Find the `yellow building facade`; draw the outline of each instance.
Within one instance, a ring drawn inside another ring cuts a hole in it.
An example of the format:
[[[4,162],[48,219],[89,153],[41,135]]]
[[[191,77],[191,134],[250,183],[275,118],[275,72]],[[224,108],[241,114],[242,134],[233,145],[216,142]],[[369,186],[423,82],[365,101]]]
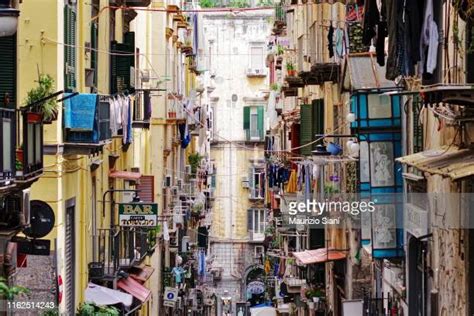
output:
[[[106,191],[139,188],[129,176],[148,176],[152,181],[153,202],[158,204],[158,212],[161,216],[167,207],[166,192],[163,188],[164,175],[172,174],[174,180],[184,171],[184,166],[178,162],[188,160],[185,156],[194,151],[194,145],[189,146],[185,152],[173,143],[177,136],[177,120],[169,116],[171,100],[169,94],[188,96],[191,90],[195,88],[195,74],[190,71],[190,59],[185,58],[181,49],[184,40],[169,35],[170,28],[176,35],[186,21],[175,18],[176,12],[140,10],[146,8],[161,10],[178,6],[156,1],[134,1],[135,11],[126,6],[128,1],[97,0],[89,1],[70,1],[44,0],[40,1],[24,1],[19,5],[20,13],[18,32],[18,72],[21,78],[18,82],[18,100],[24,100],[28,92],[36,86],[39,74],[48,74],[54,79],[56,91],[67,90],[82,93],[94,93],[107,96],[114,95],[111,71],[112,42],[125,43],[128,32],[134,32],[134,42],[133,51],[135,58],[129,81],[135,81],[135,92],[132,97],[133,105],[133,143],[123,146],[122,137],[111,137],[99,145],[68,142],[63,122],[63,103],[59,103],[58,117],[52,124],[44,126],[44,174],[32,188],[31,199],[43,200],[51,206],[55,214],[54,230],[45,237],[51,240],[55,256],[60,298],[59,311],[68,315],[75,312],[85,298],[85,292],[90,279],[89,264],[98,260],[102,255],[109,256],[112,251],[108,245],[100,245],[100,231],[109,229],[117,223],[116,208],[111,206],[111,201],[119,202],[125,199],[128,192],[107,193]],[[170,265],[166,244],[158,234],[155,238],[155,250],[141,263],[155,269],[144,285],[152,291],[141,310],[142,314],[158,315],[162,291],[162,258],[164,254],[166,265]],[[144,119],[139,114],[144,108],[138,104],[145,94],[149,94],[152,110],[151,117]],[[126,172],[125,176],[121,174],[113,176],[114,172]],[[160,216],[158,227],[163,224]],[[119,10],[115,5],[123,5]],[[120,51],[114,56],[122,56]],[[69,54],[73,54],[72,63]]]

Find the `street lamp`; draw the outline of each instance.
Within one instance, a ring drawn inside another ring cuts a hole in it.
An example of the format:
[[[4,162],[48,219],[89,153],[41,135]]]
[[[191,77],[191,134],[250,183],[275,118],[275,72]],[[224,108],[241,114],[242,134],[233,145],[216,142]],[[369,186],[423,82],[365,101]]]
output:
[[[0,0],[0,37],[10,36],[15,34],[17,30],[18,22],[19,10],[15,9],[12,4],[13,0]]]

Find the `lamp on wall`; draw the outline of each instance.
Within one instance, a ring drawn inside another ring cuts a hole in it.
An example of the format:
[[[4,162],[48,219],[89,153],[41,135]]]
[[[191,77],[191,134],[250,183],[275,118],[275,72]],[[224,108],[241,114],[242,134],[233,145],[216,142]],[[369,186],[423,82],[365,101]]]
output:
[[[10,36],[15,34],[17,30],[18,22],[19,10],[15,9],[12,4],[13,0],[0,0],[0,37]]]

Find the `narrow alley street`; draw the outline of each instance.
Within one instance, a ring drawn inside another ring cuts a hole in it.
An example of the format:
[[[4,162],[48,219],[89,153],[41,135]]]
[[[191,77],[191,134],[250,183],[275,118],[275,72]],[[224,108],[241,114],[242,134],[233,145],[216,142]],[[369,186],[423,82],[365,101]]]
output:
[[[0,0],[0,315],[87,316],[474,316],[474,0],[10,0]]]

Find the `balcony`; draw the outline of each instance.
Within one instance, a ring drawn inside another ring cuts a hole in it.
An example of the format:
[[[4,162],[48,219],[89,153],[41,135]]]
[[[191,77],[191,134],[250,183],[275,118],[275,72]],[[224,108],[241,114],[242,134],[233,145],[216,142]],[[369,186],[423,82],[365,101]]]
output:
[[[263,186],[262,188],[250,188],[250,192],[249,197],[250,200],[263,200],[265,195],[265,194]]]
[[[18,160],[16,168],[16,180],[17,186],[21,184],[26,186],[37,180],[41,176],[43,169],[43,125],[41,120],[30,119],[37,114],[24,111],[19,112],[22,122],[22,146],[17,151],[17,158]]]
[[[248,68],[246,73],[247,77],[252,78],[262,78],[267,76],[267,72],[266,69],[263,68],[259,69]]]
[[[259,232],[251,230],[249,230],[249,240],[253,242],[263,242],[265,238],[265,236],[263,232]]]
[[[117,227],[110,229],[98,229],[94,237],[94,241],[97,251],[93,256],[98,260],[89,264],[90,270],[90,279],[111,279],[115,278],[120,270],[126,270],[140,265],[148,255],[152,254],[154,250],[156,236],[153,231],[145,228],[133,227]]]
[[[1,131],[0,143],[2,150],[0,157],[0,191],[5,191],[12,188],[18,188],[22,189],[27,187],[37,180],[42,173],[43,167],[43,140],[42,119],[32,120],[32,116],[38,118],[38,114],[25,111],[17,111],[14,109],[0,108],[0,127]],[[20,138],[22,140],[21,145],[17,147],[15,153],[15,145]]]
[[[167,108],[167,121],[171,123],[185,120],[186,119],[185,112],[180,102],[173,98],[173,99],[169,101]]]
[[[15,174],[15,155],[16,133],[15,109],[0,108],[0,128],[1,132],[0,143],[2,150],[0,156],[0,190],[1,190],[10,186],[13,185],[13,181]]]
[[[67,100],[71,102],[65,102],[64,111],[64,141],[65,151],[69,154],[92,154],[101,151],[104,145],[109,142],[111,138],[110,119],[110,107],[107,96],[95,96],[95,98],[91,95],[86,99],[81,100],[81,95]]]
[[[272,33],[275,35],[279,35],[283,33],[286,27],[286,10],[282,4],[279,4],[275,6],[274,26],[273,24],[273,26]]]

